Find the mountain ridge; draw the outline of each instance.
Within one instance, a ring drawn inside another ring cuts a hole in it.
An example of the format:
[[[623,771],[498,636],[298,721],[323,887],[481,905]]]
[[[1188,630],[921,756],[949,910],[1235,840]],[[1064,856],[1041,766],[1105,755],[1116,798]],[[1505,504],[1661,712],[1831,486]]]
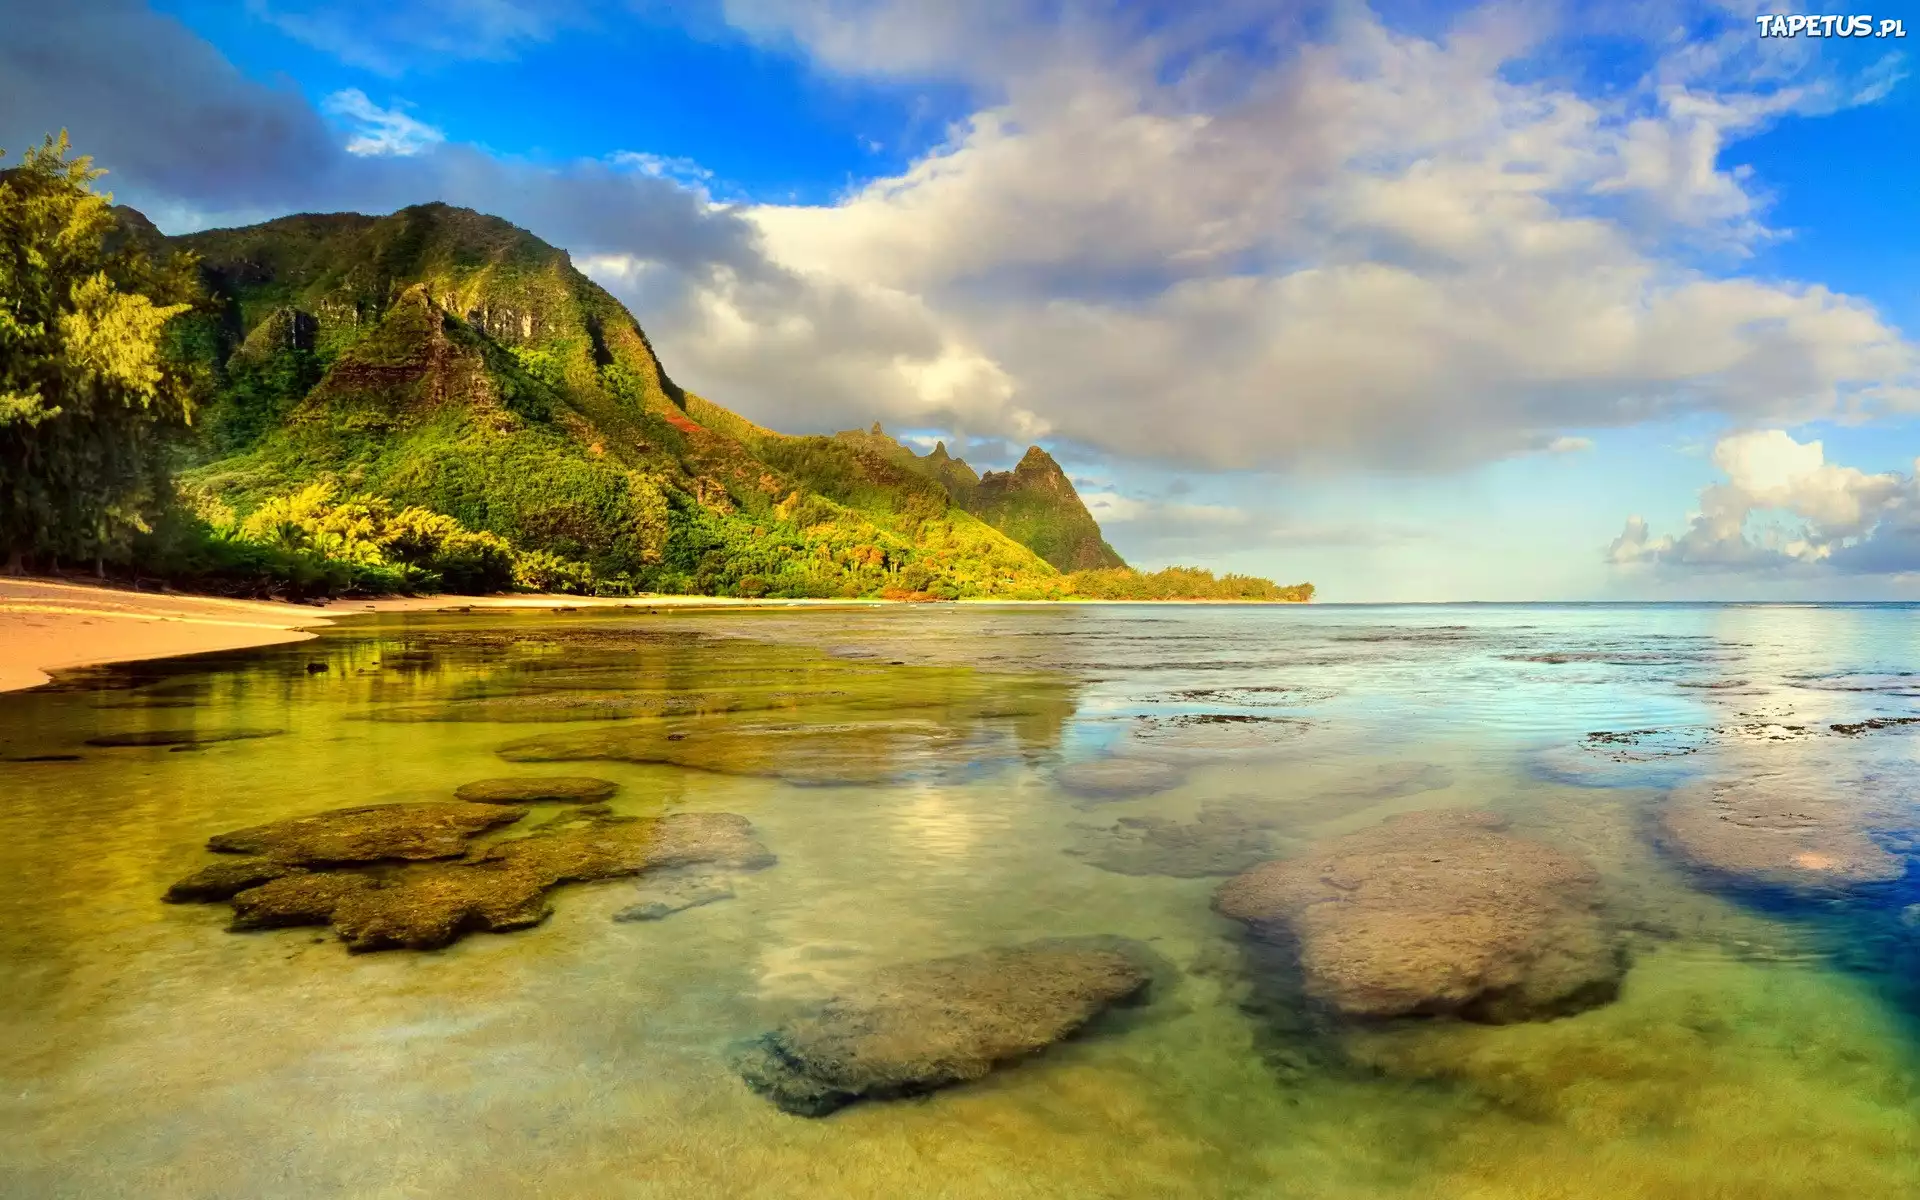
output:
[[[193,253],[210,298],[174,335],[180,350],[203,366],[210,382],[199,428],[185,449],[180,489],[217,528],[237,527],[304,487],[420,508],[559,564],[556,577],[601,591],[692,591],[734,595],[1060,598],[1074,593],[1073,570],[1126,570],[1057,464],[1036,445],[1013,471],[979,474],[941,447],[922,457],[875,428],[859,439],[778,433],[675,384],[642,328],[619,301],[575,268],[568,253],[501,219],[435,202],[386,214],[297,214],[245,227],[163,236],[140,213],[122,209],[121,236],[152,248]]]

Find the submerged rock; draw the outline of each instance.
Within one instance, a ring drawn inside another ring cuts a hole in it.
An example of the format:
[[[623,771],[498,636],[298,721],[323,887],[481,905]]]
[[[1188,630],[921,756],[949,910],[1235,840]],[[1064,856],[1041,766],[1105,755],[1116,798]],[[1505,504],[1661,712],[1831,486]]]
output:
[[[207,902],[225,900],[242,891],[295,872],[301,868],[264,858],[244,857],[215,862],[183,878],[172,885],[162,898],[168,903]]]
[[[1822,772],[1771,770],[1740,778],[1700,780],[1674,789],[1660,811],[1659,830],[1662,843],[1691,865],[1738,883],[1803,892],[1823,892],[1897,880],[1906,873],[1906,861],[1874,841],[1871,790],[1862,782]]]
[[[351,950],[434,949],[475,931],[501,932],[536,925],[550,913],[544,894],[558,884],[612,878],[700,864],[747,870],[768,866],[775,860],[755,838],[746,819],[733,814],[687,813],[654,818],[605,817],[552,823],[528,836],[495,844],[463,860],[322,871],[292,871],[232,894],[235,930],[330,923]]]
[[[1499,816],[1478,810],[1432,810],[1403,814],[1380,825],[1328,841],[1301,857],[1263,864],[1221,885],[1213,904],[1220,913],[1247,924],[1256,938],[1295,947],[1307,994],[1351,1018],[1381,1018],[1415,1014],[1448,1014],[1495,1023],[1562,1014],[1612,1000],[1625,967],[1618,943],[1596,910],[1597,875],[1584,862],[1552,847],[1505,833]]]
[[[528,811],[524,808],[454,801],[376,805],[339,809],[218,834],[208,840],[208,848],[217,852],[259,855],[285,864],[314,865],[459,857],[468,850],[468,839],[490,829],[520,820]]]
[[[613,721],[696,712],[724,712],[738,706],[737,698],[723,694],[622,692],[598,694],[574,692],[473,698],[436,703],[399,705],[370,711],[368,719],[402,722],[562,723],[606,720]]]
[[[699,872],[672,872],[643,878],[635,888],[640,897],[638,902],[614,914],[614,921],[629,922],[659,920],[678,912],[731,898],[734,894],[730,881],[723,875]]]
[[[515,762],[582,761],[598,760],[668,764],[726,774],[771,777],[806,785],[867,784],[887,782],[936,764],[964,746],[964,736],[936,722],[901,720],[825,723],[749,724],[692,720],[625,726],[524,739],[499,748],[500,757]]]
[[[613,781],[583,776],[554,776],[550,777],[522,777],[481,779],[456,788],[455,797],[462,802],[492,804],[522,804],[553,802],[590,804],[608,799],[618,791],[619,785]]]
[[[1203,806],[1194,822],[1181,822],[1159,817],[1128,817],[1106,828],[1079,827],[1077,844],[1064,851],[1101,869],[1124,875],[1162,875],[1186,878],[1233,875],[1273,856],[1272,832],[1280,823],[1276,817],[1255,815],[1227,805],[1212,803]]]
[[[1128,737],[1137,753],[1168,756],[1177,760],[1209,761],[1222,754],[1261,755],[1291,743],[1313,728],[1313,722],[1298,718],[1231,713],[1204,713],[1159,717],[1136,717]]]
[[[355,872],[301,872],[289,874],[232,895],[233,915],[229,928],[238,931],[327,923],[340,902],[354,893],[373,886],[375,881],[371,875]]]
[[[772,865],[775,859],[753,835],[751,824],[742,816],[724,813],[678,813],[656,818],[605,817],[591,820],[547,825],[523,838],[496,843],[476,861],[501,864],[527,872],[548,885],[618,877],[697,864],[752,870]]]
[[[1139,994],[1149,982],[1150,971],[1140,957],[1103,942],[1064,940],[1036,942],[897,966],[877,972],[852,994],[837,996],[757,1039],[735,1064],[748,1085],[788,1112],[821,1117],[857,1100],[903,1097],[981,1078],[997,1066],[1035,1054],[1079,1030],[1110,1006]]]
[[[391,948],[431,949],[443,946],[470,931],[502,932],[536,925],[551,913],[543,895],[549,885],[535,875],[510,864],[485,862],[473,864],[430,864],[406,870],[344,893],[327,918],[350,950],[360,952]]]
[[[281,735],[285,731],[278,729],[173,729],[169,730],[144,730],[100,735],[86,739],[86,745],[101,747],[162,747],[197,746],[229,741],[266,738]]]
[[[1092,801],[1120,800],[1164,792],[1177,786],[1185,779],[1185,771],[1176,765],[1149,759],[1122,757],[1110,757],[1064,765],[1055,772],[1054,779],[1061,788],[1081,798]]]

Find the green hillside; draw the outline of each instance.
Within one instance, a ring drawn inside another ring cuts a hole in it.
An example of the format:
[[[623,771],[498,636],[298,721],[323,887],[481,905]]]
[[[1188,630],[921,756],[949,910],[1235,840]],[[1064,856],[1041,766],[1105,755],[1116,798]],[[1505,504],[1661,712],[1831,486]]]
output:
[[[434,203],[378,218],[350,214],[293,216],[257,226],[166,239],[198,257],[212,302],[189,338],[216,378],[180,483],[203,515],[241,526],[265,503],[323,481],[342,497],[364,494],[425,509],[554,559],[536,584],[570,583],[599,589],[788,596],[1055,596],[1066,592],[1061,575],[1024,546],[952,506],[938,485],[861,457],[820,457],[820,439],[782,437],[686,393],[669,379],[639,326],[615,299],[572,267],[567,255],[499,219]]]
[[[438,203],[380,216],[304,213],[248,227],[166,237],[138,212],[122,208],[94,223],[115,277],[137,292],[147,278],[163,282],[173,306],[141,318],[159,331],[160,383],[177,404],[168,461],[140,509],[138,480],[117,483],[120,508],[63,525],[57,536],[9,538],[12,560],[83,556],[202,584],[303,591],[539,588],[616,594],[684,592],[755,597],[1286,598],[1267,581],[1190,572],[1141,576],[1125,568],[1057,465],[1036,446],[1014,471],[980,476],[941,447],[919,456],[880,430],[832,437],[786,435],[757,425],[674,384],[632,315],[557,249],[500,219]],[[86,210],[85,168],[45,159],[31,185]],[[24,460],[74,419],[39,417],[10,431]]]

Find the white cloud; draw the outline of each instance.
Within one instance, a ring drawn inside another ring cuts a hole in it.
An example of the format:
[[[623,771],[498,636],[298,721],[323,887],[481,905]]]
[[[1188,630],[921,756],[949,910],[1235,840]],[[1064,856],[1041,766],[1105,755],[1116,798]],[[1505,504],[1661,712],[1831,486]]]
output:
[[[355,131],[344,146],[349,154],[365,157],[407,157],[419,154],[443,142],[446,138],[441,130],[407,115],[398,108],[383,108],[375,104],[359,89],[345,89],[329,95],[321,105],[323,113],[350,121]]]
[[[692,190],[703,192],[713,183],[713,173],[691,158],[663,156],[645,152],[621,151],[610,156],[610,161],[619,166],[627,167],[653,178],[670,180]]]
[[[1791,73],[1752,57],[1749,34],[1674,49],[1637,88],[1588,96],[1551,82],[1513,82],[1535,31],[1479,16],[1434,39],[1393,32],[1363,10],[1343,9],[1319,40],[1303,40],[1267,6],[1230,6],[1148,31],[1071,4],[1050,22],[1020,0],[967,7],[913,2],[732,0],[727,11],[761,36],[791,36],[829,68],[872,74],[950,74],[995,97],[901,175],[872,182],[834,205],[747,208],[770,258],[806,285],[792,296],[855,297],[912,313],[925,338],[954,348],[968,369],[946,372],[943,406],[966,417],[960,432],[1011,437],[1036,428],[1118,455],[1221,467],[1267,467],[1339,459],[1438,469],[1551,446],[1569,427],[1604,428],[1705,410],[1760,424],[1920,407],[1920,355],[1864,301],[1809,284],[1714,274],[1694,255],[1742,251],[1768,238],[1760,182],[1719,163],[1724,146],[1786,113],[1831,111],[1864,90],[1798,49]],[[787,312],[731,302],[725,288],[700,304],[730,308],[737,319],[690,321],[673,344],[760,416],[789,407],[796,342]],[[812,352],[843,355],[838,365],[809,361],[802,372],[855,389],[875,415],[894,420],[927,413],[926,390],[860,346],[811,342]],[[1251,27],[1282,52],[1271,62],[1228,53],[1218,35]]]
[[[1581,452],[1592,449],[1594,442],[1589,438],[1577,436],[1559,436],[1550,441],[1545,448],[1548,453],[1564,454]]]
[[[1606,552],[1607,560],[1620,567],[1651,566],[1664,572],[1826,570],[1854,573],[1903,573],[1920,569],[1920,486],[1913,475],[1868,472],[1827,462],[1821,441],[1799,442],[1782,430],[1760,430],[1727,435],[1714,446],[1713,462],[1727,477],[1702,489],[1700,507],[1682,534],[1654,537],[1645,519],[1633,515]]]
[[[1086,492],[1081,499],[1100,523],[1155,523],[1185,528],[1197,525],[1239,527],[1257,519],[1244,508],[1229,505],[1195,504],[1134,498],[1115,492]]]

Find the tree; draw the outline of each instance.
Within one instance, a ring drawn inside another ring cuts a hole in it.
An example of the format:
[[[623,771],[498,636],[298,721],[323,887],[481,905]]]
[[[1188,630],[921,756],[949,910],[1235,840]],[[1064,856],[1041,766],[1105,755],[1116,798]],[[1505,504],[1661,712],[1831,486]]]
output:
[[[198,287],[193,261],[183,255],[155,264],[134,238],[117,238],[111,195],[92,190],[100,174],[86,157],[70,158],[66,132],[25,153],[20,166],[0,174],[0,545],[16,573],[24,554],[103,559],[125,555],[134,531],[144,530],[170,492],[165,455],[168,436],[191,421],[194,380],[191,370],[165,353],[163,339],[169,321],[190,308]]]

